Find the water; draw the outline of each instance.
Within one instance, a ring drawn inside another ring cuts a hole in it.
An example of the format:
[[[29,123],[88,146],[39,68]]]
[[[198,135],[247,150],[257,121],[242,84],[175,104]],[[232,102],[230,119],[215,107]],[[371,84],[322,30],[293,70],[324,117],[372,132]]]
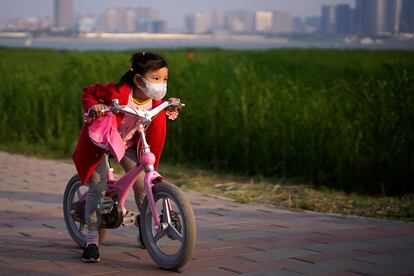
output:
[[[103,38],[83,38],[49,37],[27,38],[0,38],[0,46],[13,47],[44,48],[80,50],[93,50],[97,49],[108,50],[120,50],[150,48],[209,48],[213,47],[227,49],[259,49],[282,48],[318,48],[323,49],[327,48],[350,49],[397,49],[414,50],[414,39],[402,41],[398,40],[376,41],[369,41],[361,43],[361,41],[327,40],[289,40],[285,38],[268,38],[256,36],[231,36],[219,37],[206,35],[189,38],[145,38],[125,39]]]

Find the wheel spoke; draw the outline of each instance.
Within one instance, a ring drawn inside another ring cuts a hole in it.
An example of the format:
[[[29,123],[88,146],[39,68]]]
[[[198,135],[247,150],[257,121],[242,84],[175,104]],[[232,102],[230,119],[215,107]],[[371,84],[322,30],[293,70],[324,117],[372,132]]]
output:
[[[178,241],[183,242],[183,237],[181,233],[170,223],[169,224],[169,225],[167,229],[168,233],[168,234],[171,238],[175,240],[180,240]]]
[[[81,194],[80,189],[77,189],[76,191],[78,199],[79,201],[81,197]]]
[[[168,202],[168,200],[167,198],[163,198],[163,222],[170,224],[171,222],[170,210]]]
[[[166,235],[166,232],[163,230],[159,230],[161,231],[158,231],[156,235],[153,239],[153,242],[156,243],[164,236]]]

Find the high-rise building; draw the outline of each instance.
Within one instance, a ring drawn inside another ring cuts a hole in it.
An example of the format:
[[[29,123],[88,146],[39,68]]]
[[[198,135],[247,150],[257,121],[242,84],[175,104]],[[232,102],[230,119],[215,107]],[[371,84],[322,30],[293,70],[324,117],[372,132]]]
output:
[[[103,17],[103,30],[110,32],[126,32],[130,33],[135,32],[165,32],[166,26],[165,21],[159,19],[159,15],[157,11],[150,8],[142,8],[120,7],[114,7],[106,10]]]
[[[333,5],[328,5],[326,6],[322,6],[321,25],[321,32],[324,34],[334,34],[335,30],[335,6]]]
[[[137,17],[140,18],[145,18],[149,20],[159,20],[160,18],[159,12],[158,11],[148,7],[140,7],[138,8],[137,9]]]
[[[110,32],[117,32],[121,31],[121,9],[119,8],[110,8],[105,11],[104,16],[104,30]]]
[[[259,11],[255,13],[255,32],[262,33],[270,33],[272,30],[272,12],[268,11]]]
[[[308,16],[310,17],[306,17],[304,22],[305,26],[305,32],[307,33],[320,32],[321,28],[321,23],[320,25],[321,19],[321,17],[317,16]]]
[[[55,27],[59,28],[60,29],[70,29],[74,27],[74,11],[73,0],[55,0],[54,13],[55,23]]]
[[[83,16],[79,18],[78,23],[78,31],[81,32],[90,32],[96,29],[96,24],[95,19],[91,16]]]
[[[390,0],[376,0],[372,7],[372,8],[375,12],[373,20],[374,24],[373,32],[370,32],[376,34],[380,34],[385,32],[386,20],[386,3]],[[396,0],[391,0],[394,1]]]
[[[238,17],[233,14],[228,14],[225,18],[225,29],[230,32],[233,33],[240,33],[244,32],[245,28],[243,21]]]
[[[305,31],[305,26],[304,22],[303,22],[301,17],[295,16],[294,18],[293,16],[292,22],[293,28],[293,32],[298,33],[304,33]]]
[[[220,31],[224,31],[225,29],[225,16],[224,12],[218,11],[212,11],[210,17],[211,15],[211,31],[215,32]]]
[[[376,35],[386,33],[399,33],[401,17],[404,13],[404,8],[402,8],[402,0],[356,0],[355,17],[356,25],[356,33],[364,35]],[[414,1],[407,1],[412,5]]]
[[[166,31],[166,21],[164,20],[154,20],[152,23],[152,33],[165,33]]]
[[[414,1],[412,0],[403,0],[402,3],[402,7],[400,25],[400,31],[404,33],[414,33]]]
[[[253,13],[246,11],[238,11],[222,12],[212,11],[210,12],[199,12],[191,14],[186,16],[185,22],[187,31],[189,33],[201,34],[202,33],[219,33],[223,32],[236,33],[251,33],[255,31],[255,26],[254,21],[255,17]],[[266,31],[270,33],[271,29],[271,20]]]
[[[186,27],[188,32],[191,33],[196,34],[200,34],[205,33],[209,31],[209,24],[210,24],[208,16],[205,15],[207,14],[199,13],[193,13],[195,14],[188,15],[186,18]]]
[[[233,11],[231,12],[227,12],[225,15],[225,30],[226,30],[232,33],[254,33],[255,31],[255,14],[250,12],[244,11]]]
[[[363,13],[366,11],[366,5],[365,7],[366,2],[363,0],[356,0],[355,5],[354,14],[354,18],[353,18],[355,23],[354,28],[354,32],[357,34],[363,34],[364,28],[363,29],[364,21],[365,17]]]
[[[133,32],[135,32],[136,26],[135,28],[136,14],[136,10],[132,8],[128,8],[130,9],[126,9],[123,14],[123,22],[122,31],[130,33]]]
[[[340,34],[346,35],[352,33],[352,15],[351,8],[349,5],[345,4],[341,4],[336,6],[335,11],[335,33]]]
[[[155,28],[157,32],[164,32],[166,27],[165,22],[161,23],[160,17],[158,11],[151,8],[145,7],[141,7],[136,9],[135,28],[136,31],[141,32],[154,32]]]
[[[379,8],[384,5],[378,5],[379,2],[383,3],[383,0],[356,0],[356,6],[357,28],[357,33],[363,35],[369,35],[378,34],[381,30],[381,22],[378,17],[384,15],[379,12]]]
[[[386,17],[385,26],[385,31],[391,33],[398,33],[400,29],[401,14],[402,2],[401,0],[388,0],[386,1],[385,10],[385,19]]]
[[[292,18],[291,14],[289,12],[273,11],[272,14],[272,19],[271,32],[275,34],[282,33],[290,33],[293,31]]]

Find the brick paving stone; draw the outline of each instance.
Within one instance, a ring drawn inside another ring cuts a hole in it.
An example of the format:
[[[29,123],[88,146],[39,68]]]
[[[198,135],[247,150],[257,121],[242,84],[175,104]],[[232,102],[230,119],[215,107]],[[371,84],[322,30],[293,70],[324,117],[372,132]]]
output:
[[[323,253],[321,252],[336,252],[340,251],[359,250],[368,250],[374,247],[374,245],[369,243],[365,241],[361,241],[357,240],[358,241],[351,241],[335,243],[323,244],[316,244],[303,247],[306,249],[313,250]]]
[[[350,271],[336,271],[335,274],[335,276],[361,276],[361,273],[354,272]],[[323,272],[321,273],[317,273],[314,275],[321,276],[331,276],[332,274],[332,272]]]
[[[399,254],[397,251],[394,255],[390,256],[386,256],[382,255],[372,254],[365,256],[354,257],[354,259],[383,266],[391,266],[393,265],[398,266],[411,263],[414,264],[414,256],[413,254],[409,255],[405,252]]]
[[[226,264],[226,266],[225,267],[233,270],[243,274],[256,273],[260,273],[273,272],[273,270],[279,269],[283,269],[287,267],[291,267],[296,265],[300,263],[299,262],[295,260],[287,258],[286,259],[282,259],[265,261],[259,263],[257,262],[245,261],[241,263],[237,264]]]
[[[377,239],[367,240],[367,243],[369,243],[373,245],[378,247],[393,246],[414,246],[414,235],[409,235],[411,236],[403,236],[387,238]]]
[[[276,249],[263,252],[258,252],[239,254],[237,255],[239,256],[246,259],[256,262],[261,262],[270,260],[274,260],[288,258],[304,256],[313,254],[317,254],[316,252],[298,248],[286,248],[282,249]]]
[[[330,272],[332,275],[337,272],[347,271],[351,268],[353,273],[357,273],[361,271],[368,272],[375,275],[381,271],[380,267],[377,265],[361,262],[353,260],[341,260],[339,261],[335,260],[333,261],[323,262],[315,264],[302,263],[294,266],[288,267],[285,269],[296,272],[311,275]]]
[[[240,204],[233,200],[190,191],[186,192],[195,212],[197,224],[197,245],[192,258],[180,273],[184,275],[352,275],[414,275],[414,223],[397,222],[351,216],[327,215],[314,212],[294,212],[256,204]],[[158,268],[145,250],[138,249],[136,243],[136,229],[132,227],[124,227],[110,231],[101,249],[102,260],[101,264],[85,264],[80,261],[82,250],[74,244],[67,232],[63,218],[62,201],[66,183],[75,173],[75,167],[69,162],[50,161],[0,152],[0,172],[2,176],[0,183],[0,275],[79,275],[122,274],[123,276],[140,274],[145,275],[167,275],[175,274]],[[127,208],[135,208],[132,192],[127,199]]]
[[[228,240],[233,241],[231,240],[236,240],[250,238],[260,238],[276,236],[274,234],[267,232],[258,230],[256,231],[247,231],[231,233],[228,233],[216,235],[216,237],[220,239],[225,241]]]
[[[14,267],[17,269],[17,270],[35,272],[41,272],[45,273],[47,272],[57,270],[62,268],[57,264],[51,261],[42,261],[44,262],[32,263],[28,263],[20,264]]]
[[[349,251],[345,251],[329,252],[316,254],[306,255],[294,258],[305,262],[312,263],[312,264],[322,262],[334,260],[343,260],[356,258],[361,257],[376,255],[379,255],[374,253],[365,251],[356,250],[353,250]]]
[[[242,275],[255,276],[272,276],[276,275],[293,276],[304,275],[306,274],[291,271],[284,269],[273,269],[272,271],[264,272],[255,272],[245,273]]]
[[[184,270],[187,271],[201,271],[210,269],[213,267],[229,267],[229,266],[233,267],[237,267],[243,264],[243,263],[250,262],[250,261],[239,257],[235,255],[233,256],[217,256],[208,258],[196,259],[192,259],[186,266]]]
[[[229,270],[224,267],[220,267],[220,268],[207,269],[202,271],[185,271],[179,274],[181,275],[190,276],[190,275],[205,276],[218,275],[229,276],[233,276],[238,274],[231,270]]]

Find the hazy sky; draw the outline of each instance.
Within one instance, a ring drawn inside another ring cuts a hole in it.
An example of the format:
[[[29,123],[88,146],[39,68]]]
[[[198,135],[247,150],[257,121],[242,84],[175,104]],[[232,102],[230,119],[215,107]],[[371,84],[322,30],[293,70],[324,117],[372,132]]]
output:
[[[151,7],[158,10],[163,18],[167,19],[167,26],[175,28],[184,26],[184,15],[197,11],[221,10],[225,11],[234,10],[248,10],[252,11],[259,10],[272,10],[289,11],[295,16],[301,16],[320,15],[321,5],[326,4],[333,4],[346,3],[354,5],[355,0],[74,0],[76,14],[101,14],[107,8],[114,6]],[[16,17],[47,15],[53,16],[53,0],[0,0],[0,19]]]

